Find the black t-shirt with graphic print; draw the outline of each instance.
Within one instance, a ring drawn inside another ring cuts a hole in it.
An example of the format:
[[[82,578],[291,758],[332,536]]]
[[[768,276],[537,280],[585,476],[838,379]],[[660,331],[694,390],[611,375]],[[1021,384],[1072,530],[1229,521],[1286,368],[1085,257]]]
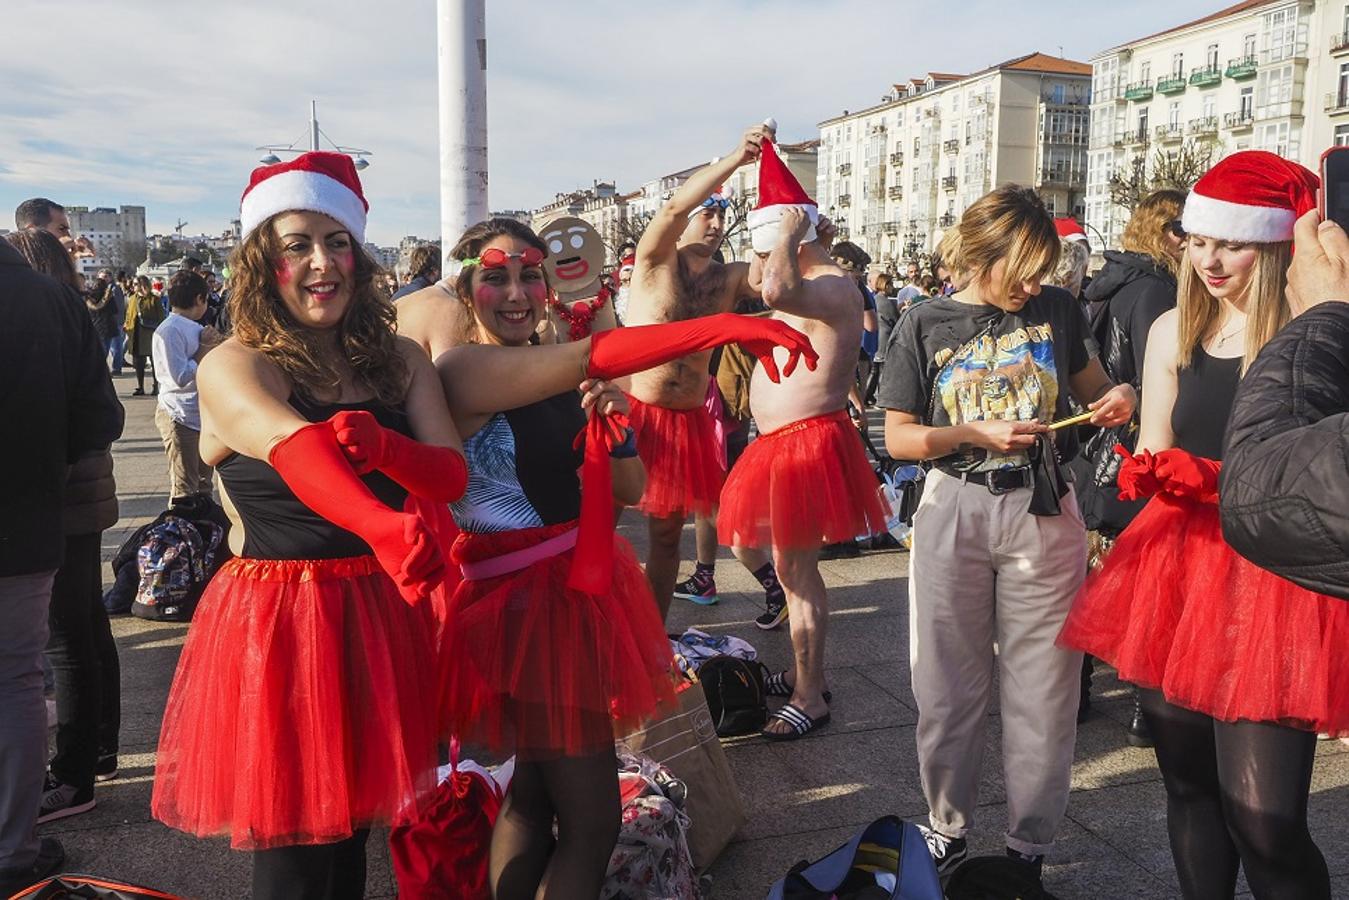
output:
[[[970,305],[945,296],[909,308],[891,333],[877,396],[879,406],[917,415],[927,424],[940,427],[994,419],[1051,422],[1068,416],[1068,377],[1083,370],[1099,351],[1077,302],[1066,290],[1046,286],[1018,312],[1006,312],[990,305]],[[971,447],[936,462],[943,468],[959,471],[983,471],[1028,465],[1026,452],[999,454]],[[1061,429],[1055,438],[1060,457],[1064,463],[1078,452],[1074,429]]]

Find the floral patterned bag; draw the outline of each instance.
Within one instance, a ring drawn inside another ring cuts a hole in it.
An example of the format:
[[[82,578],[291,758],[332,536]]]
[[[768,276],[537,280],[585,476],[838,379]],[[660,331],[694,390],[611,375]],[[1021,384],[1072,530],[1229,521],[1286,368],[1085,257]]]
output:
[[[621,751],[619,757],[620,792],[623,802],[622,821],[618,841],[612,854],[599,900],[700,900],[703,896],[689,851],[686,835],[689,821],[683,809],[687,789],[671,772],[648,757]]]

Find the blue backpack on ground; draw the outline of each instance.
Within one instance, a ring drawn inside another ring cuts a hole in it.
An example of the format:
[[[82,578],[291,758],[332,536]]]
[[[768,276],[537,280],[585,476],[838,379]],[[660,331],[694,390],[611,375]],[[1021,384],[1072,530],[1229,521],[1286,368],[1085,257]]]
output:
[[[876,820],[858,833],[850,841],[816,862],[801,861],[769,891],[768,900],[887,900],[943,900],[944,896],[936,870],[926,844],[917,827],[894,816],[886,816]]]

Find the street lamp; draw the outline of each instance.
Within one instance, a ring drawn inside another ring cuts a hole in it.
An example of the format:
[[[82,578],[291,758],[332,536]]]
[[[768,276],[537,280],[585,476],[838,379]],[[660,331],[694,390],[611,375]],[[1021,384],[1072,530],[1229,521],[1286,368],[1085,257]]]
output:
[[[298,140],[285,145],[278,144],[258,146],[257,150],[267,152],[259,161],[265,165],[272,165],[281,162],[281,158],[276,154],[297,154],[321,150],[321,138],[326,139],[332,150],[354,158],[356,170],[364,170],[370,165],[368,157],[374,155],[371,151],[363,149],[338,145],[321,130],[318,123],[316,111],[316,101],[311,100],[307,148],[297,148]]]

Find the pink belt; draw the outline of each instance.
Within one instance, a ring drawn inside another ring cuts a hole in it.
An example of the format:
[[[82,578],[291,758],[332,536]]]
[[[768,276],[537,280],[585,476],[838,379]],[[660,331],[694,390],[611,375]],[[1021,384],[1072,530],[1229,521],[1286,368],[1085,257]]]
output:
[[[539,561],[559,555],[575,547],[578,537],[578,528],[573,528],[565,532],[532,546],[498,556],[476,561],[464,562],[459,565],[466,580],[485,580],[520,571]]]

